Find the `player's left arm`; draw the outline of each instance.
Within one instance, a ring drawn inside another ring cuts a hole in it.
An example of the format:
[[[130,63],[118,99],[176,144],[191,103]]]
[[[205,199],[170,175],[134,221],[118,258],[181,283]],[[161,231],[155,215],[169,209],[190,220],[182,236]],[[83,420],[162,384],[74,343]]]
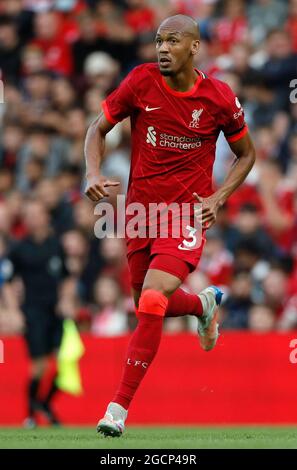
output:
[[[255,149],[251,138],[248,132],[241,138],[234,142],[229,142],[230,147],[236,157],[235,161],[227,175],[225,180],[221,187],[210,196],[206,198],[202,198],[195,193],[193,195],[202,205],[202,211],[196,211],[196,216],[202,216],[202,228],[210,228],[215,223],[218,210],[225,203],[228,198],[243,182],[252,168],[256,157]]]

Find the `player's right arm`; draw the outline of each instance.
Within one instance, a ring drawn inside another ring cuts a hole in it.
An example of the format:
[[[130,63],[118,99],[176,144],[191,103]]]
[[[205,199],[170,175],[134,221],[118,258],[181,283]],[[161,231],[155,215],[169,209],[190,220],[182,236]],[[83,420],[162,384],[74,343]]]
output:
[[[93,201],[98,201],[104,197],[109,196],[105,188],[112,186],[118,186],[120,182],[113,182],[107,179],[100,174],[100,167],[105,148],[105,142],[106,134],[115,126],[108,121],[103,112],[101,112],[99,116],[93,121],[89,127],[86,135],[85,144],[86,175],[86,184],[85,193],[87,197]]]
[[[118,186],[120,182],[113,182],[103,177],[100,173],[100,166],[104,152],[105,146],[105,138],[107,133],[113,128],[116,123],[121,121],[125,118],[132,115],[137,106],[137,98],[136,94],[137,82],[135,76],[138,72],[139,67],[135,67],[121,83],[119,87],[110,94],[102,103],[102,111],[98,118],[91,124],[87,132],[85,143],[86,177],[87,182],[86,186],[85,193],[92,201],[98,201],[108,195],[106,188],[113,186]]]

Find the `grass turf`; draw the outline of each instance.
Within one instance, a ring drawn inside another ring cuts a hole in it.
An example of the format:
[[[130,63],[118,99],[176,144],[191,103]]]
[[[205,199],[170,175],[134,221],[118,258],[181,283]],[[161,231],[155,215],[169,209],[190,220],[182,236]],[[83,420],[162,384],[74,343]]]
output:
[[[35,430],[29,430],[18,428],[0,428],[0,449],[7,449],[116,449],[186,449],[261,449],[297,449],[297,427],[174,427],[136,427],[130,426],[121,438],[107,438],[96,434],[94,428],[75,427],[51,428],[39,428]]]

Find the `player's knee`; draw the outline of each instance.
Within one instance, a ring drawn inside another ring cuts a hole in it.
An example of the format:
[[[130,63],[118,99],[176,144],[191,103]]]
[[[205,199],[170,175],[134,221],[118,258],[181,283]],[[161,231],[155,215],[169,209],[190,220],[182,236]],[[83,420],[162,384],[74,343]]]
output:
[[[145,313],[146,314],[150,314],[154,315],[165,316],[165,312],[168,304],[168,298],[161,292],[157,290],[153,289],[147,289],[143,290],[139,300],[139,305],[138,310],[139,314]]]
[[[169,283],[164,281],[165,280],[160,280],[150,279],[145,282],[143,286],[142,292],[144,292],[148,290],[153,290],[162,293],[165,297],[169,298],[172,294],[175,289],[172,289],[172,287]]]

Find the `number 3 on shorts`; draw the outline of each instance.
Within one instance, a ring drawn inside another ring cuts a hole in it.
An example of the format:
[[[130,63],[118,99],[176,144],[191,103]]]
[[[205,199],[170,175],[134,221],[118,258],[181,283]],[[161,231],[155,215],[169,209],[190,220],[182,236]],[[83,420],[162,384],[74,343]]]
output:
[[[189,238],[193,239],[191,241],[183,240],[181,244],[178,247],[179,249],[184,250],[190,250],[195,247],[197,240],[197,236],[196,238],[195,234],[197,231],[197,229],[188,225],[187,224],[186,228],[189,232],[188,238]]]

